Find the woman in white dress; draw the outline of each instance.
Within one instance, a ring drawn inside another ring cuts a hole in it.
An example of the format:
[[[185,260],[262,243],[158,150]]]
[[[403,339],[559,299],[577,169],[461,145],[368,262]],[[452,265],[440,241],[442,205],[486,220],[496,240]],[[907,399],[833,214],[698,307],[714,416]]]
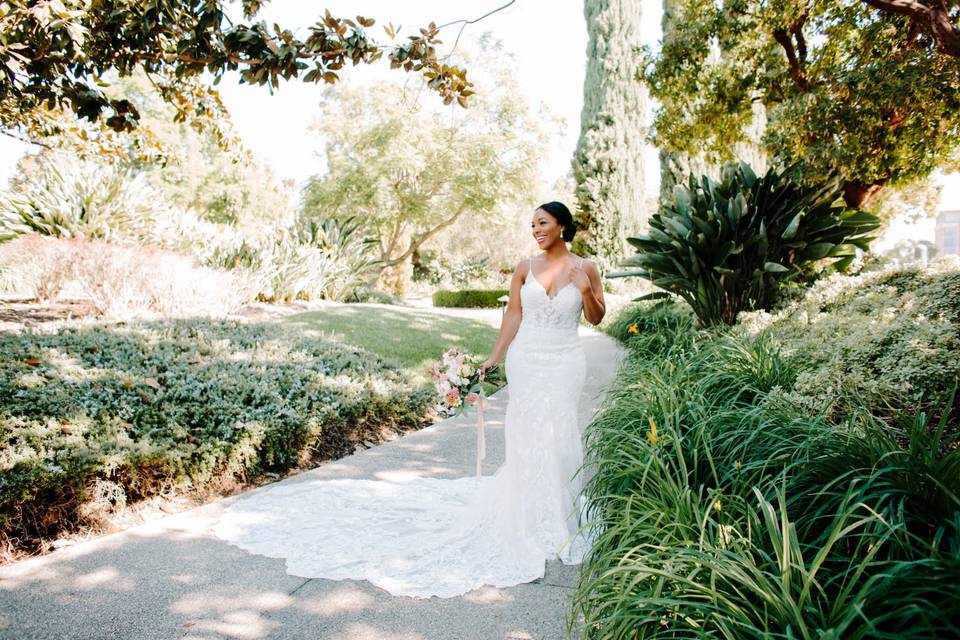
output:
[[[605,309],[599,273],[595,265],[572,254],[566,246],[576,231],[570,212],[561,202],[549,202],[535,209],[530,228],[543,254],[520,262],[512,277],[509,301],[494,348],[483,369],[495,367],[504,355],[509,398],[505,418],[505,462],[492,476],[455,478],[416,478],[404,481],[350,479],[289,482],[241,496],[227,508],[214,528],[216,536],[253,553],[286,559],[286,573],[302,577],[367,580],[393,594],[420,598],[457,596],[484,585],[506,587],[543,578],[546,560],[558,559],[567,564],[580,564],[594,537],[585,517],[582,490],[586,475],[578,415],[579,400],[585,376],[585,356],[577,331],[581,312],[592,325],[601,322]]]

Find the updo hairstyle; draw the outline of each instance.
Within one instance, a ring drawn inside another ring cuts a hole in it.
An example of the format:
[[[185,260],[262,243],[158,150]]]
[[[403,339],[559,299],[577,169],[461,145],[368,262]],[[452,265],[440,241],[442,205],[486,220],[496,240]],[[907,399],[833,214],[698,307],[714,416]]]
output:
[[[574,223],[572,215],[567,206],[557,200],[539,205],[538,209],[542,209],[556,219],[559,224],[563,227],[562,236],[563,240],[567,242],[572,241],[576,233],[576,224]]]

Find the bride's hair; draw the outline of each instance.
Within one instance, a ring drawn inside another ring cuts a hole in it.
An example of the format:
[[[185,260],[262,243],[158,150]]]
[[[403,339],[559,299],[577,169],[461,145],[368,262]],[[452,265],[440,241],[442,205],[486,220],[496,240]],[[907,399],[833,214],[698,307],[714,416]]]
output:
[[[563,227],[562,238],[568,242],[572,241],[576,233],[577,229],[571,213],[566,205],[558,201],[553,201],[542,204],[537,208],[544,210],[558,221]]]

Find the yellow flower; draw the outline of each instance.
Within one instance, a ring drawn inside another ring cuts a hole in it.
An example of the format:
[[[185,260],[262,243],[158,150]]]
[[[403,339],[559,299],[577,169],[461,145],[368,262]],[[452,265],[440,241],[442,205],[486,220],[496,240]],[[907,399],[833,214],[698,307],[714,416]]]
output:
[[[652,445],[657,445],[659,439],[656,426],[655,420],[651,417],[649,418],[650,430],[646,434]]]
[[[639,331],[636,323],[632,323],[628,328],[628,332],[633,334],[637,334]]]

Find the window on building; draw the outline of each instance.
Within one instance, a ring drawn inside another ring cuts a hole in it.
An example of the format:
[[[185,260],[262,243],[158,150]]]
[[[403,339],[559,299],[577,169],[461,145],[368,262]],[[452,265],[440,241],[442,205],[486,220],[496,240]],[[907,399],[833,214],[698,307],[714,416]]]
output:
[[[945,255],[953,255],[958,253],[957,238],[956,229],[950,229],[949,232],[944,235],[943,240],[942,253]]]

